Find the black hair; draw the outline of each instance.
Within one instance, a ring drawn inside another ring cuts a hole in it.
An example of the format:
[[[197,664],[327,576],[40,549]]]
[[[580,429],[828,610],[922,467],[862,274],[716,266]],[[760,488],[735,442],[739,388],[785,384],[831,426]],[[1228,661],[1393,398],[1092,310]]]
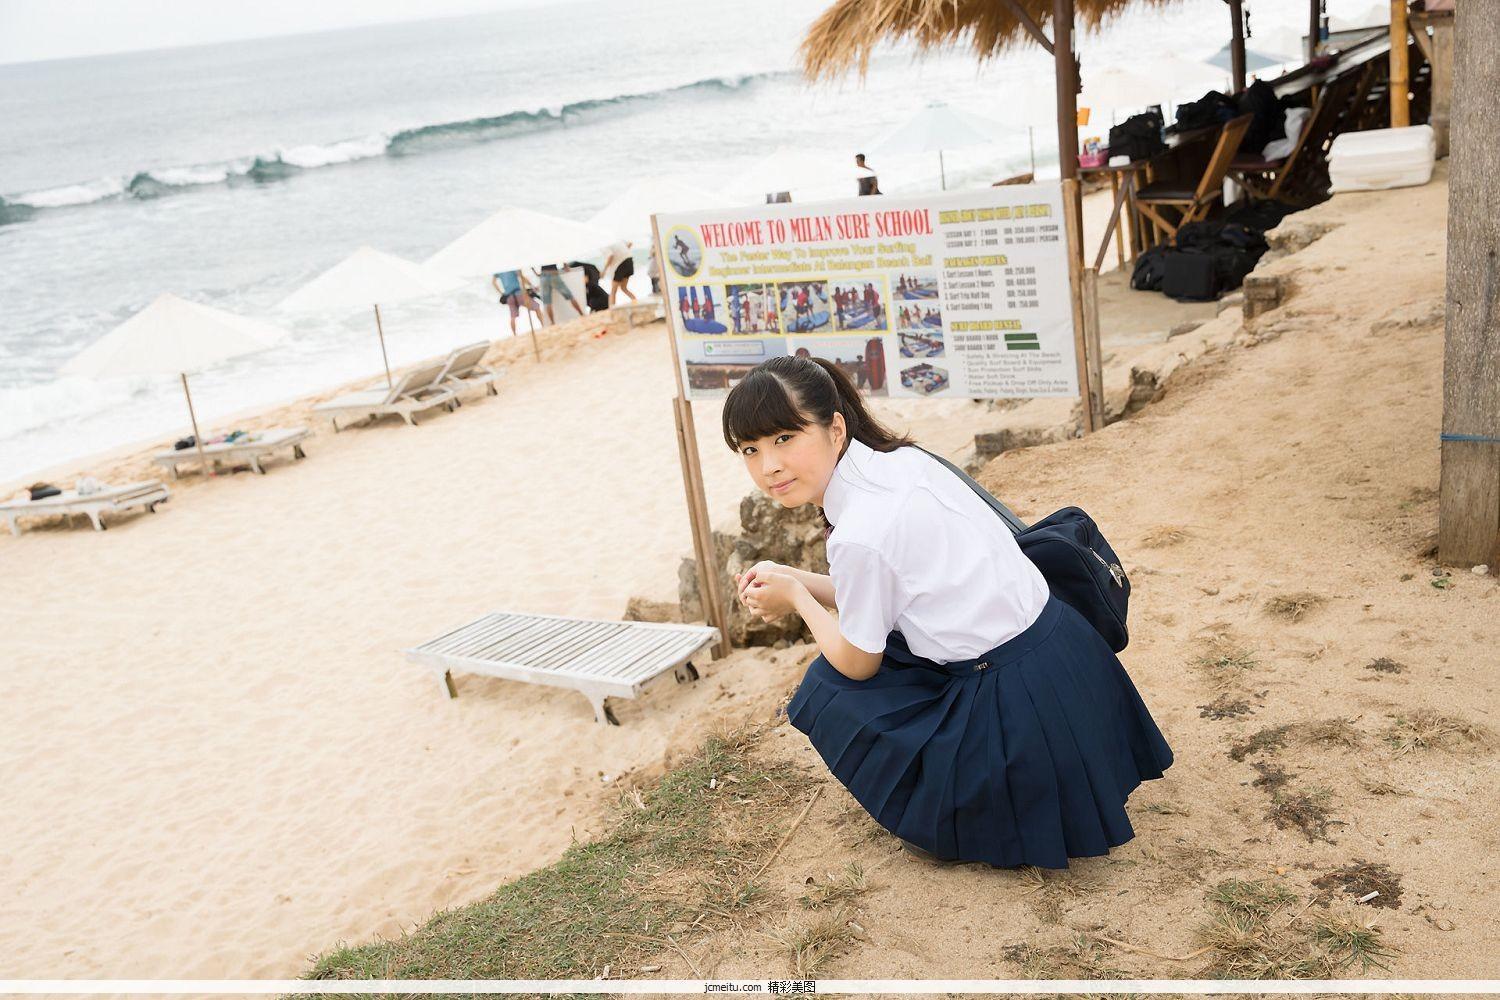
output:
[[[823,358],[775,357],[758,365],[728,393],[722,412],[723,436],[729,450],[738,451],[743,443],[784,432],[800,430],[813,424],[828,427],[835,412],[843,414],[848,436],[879,452],[888,452],[914,443],[909,437],[893,433],[870,414],[852,381],[844,371]]]
[[[861,153],[856,153],[855,156],[856,160],[862,162],[865,160],[865,154]]]

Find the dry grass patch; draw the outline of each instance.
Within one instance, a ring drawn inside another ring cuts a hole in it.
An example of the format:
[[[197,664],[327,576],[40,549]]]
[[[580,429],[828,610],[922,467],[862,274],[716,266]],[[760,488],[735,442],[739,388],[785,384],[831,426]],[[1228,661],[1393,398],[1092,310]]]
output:
[[[1148,530],[1141,538],[1139,545],[1143,548],[1153,549],[1174,546],[1191,537],[1191,532],[1184,528],[1171,525],[1159,525]]]
[[[1301,919],[1306,907],[1297,907],[1303,898],[1278,882],[1231,880],[1219,883],[1207,894],[1208,916],[1195,932],[1200,945],[1211,952],[1205,976],[1220,978],[1275,979],[1334,978],[1358,963],[1362,972],[1379,966],[1393,954],[1383,943],[1378,928],[1342,914],[1325,914],[1305,922]]]
[[[1326,598],[1316,592],[1308,591],[1302,591],[1286,594],[1276,595],[1267,600],[1263,607],[1268,614],[1289,622],[1297,622],[1314,610],[1326,603]]]
[[[862,865],[851,861],[840,874],[830,874],[824,879],[809,878],[807,893],[799,900],[803,906],[809,908],[819,908],[842,905],[851,903],[868,890],[869,886]]]
[[[1346,749],[1356,749],[1363,745],[1363,737],[1353,724],[1353,720],[1335,717],[1327,719],[1286,724],[1261,729],[1243,741],[1232,746],[1228,756],[1239,762],[1253,755],[1264,755],[1292,746],[1316,746]]]
[[[1407,666],[1387,657],[1379,657],[1367,664],[1366,669],[1379,673],[1394,674],[1406,672]]]
[[[1018,882],[1030,908],[1040,921],[1047,924],[1060,924],[1068,904],[1098,889],[1098,882],[1090,877],[1061,872],[1054,872],[1030,866],[1022,866],[1017,872]]]
[[[1444,750],[1452,752],[1469,752],[1486,751],[1493,747],[1495,740],[1494,733],[1484,726],[1457,717],[1444,715],[1429,709],[1420,709],[1408,715],[1395,717],[1384,733],[1384,738],[1397,755],[1430,750]]]
[[[1401,878],[1386,865],[1359,860],[1351,864],[1334,870],[1314,880],[1312,884],[1323,891],[1326,899],[1331,897],[1336,890],[1365,905],[1399,910],[1402,894]],[[1371,898],[1365,899],[1371,892],[1379,894]]]
[[[1229,631],[1216,631],[1200,640],[1201,651],[1195,662],[1210,682],[1219,687],[1229,687],[1238,683],[1243,675],[1258,665],[1254,649],[1241,645]]]
[[[1252,713],[1253,709],[1248,700],[1233,697],[1228,693],[1223,693],[1207,704],[1198,706],[1200,710],[1200,718],[1218,721],[1235,718]]]
[[[798,979],[816,977],[829,960],[846,951],[858,940],[858,935],[850,925],[850,919],[844,908],[839,907],[832,910],[818,911],[809,916],[793,918],[784,929],[768,936],[780,946]]]
[[[1303,833],[1309,842],[1320,840],[1330,843],[1335,842],[1327,835],[1328,827],[1346,825],[1343,821],[1331,817],[1328,807],[1332,799],[1331,791],[1321,788],[1298,790],[1283,787],[1271,792],[1272,800],[1267,812],[1267,818],[1281,830],[1296,829]]]

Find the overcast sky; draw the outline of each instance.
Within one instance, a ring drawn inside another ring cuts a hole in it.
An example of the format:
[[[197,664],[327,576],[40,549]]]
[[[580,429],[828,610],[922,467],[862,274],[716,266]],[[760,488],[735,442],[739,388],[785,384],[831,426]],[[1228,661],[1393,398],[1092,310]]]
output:
[[[406,0],[256,0],[252,3],[223,0],[0,0],[0,63],[62,58],[111,52],[190,45],[254,37],[308,32],[382,22],[444,17],[500,8],[539,5],[547,0],[424,0],[419,4]]]

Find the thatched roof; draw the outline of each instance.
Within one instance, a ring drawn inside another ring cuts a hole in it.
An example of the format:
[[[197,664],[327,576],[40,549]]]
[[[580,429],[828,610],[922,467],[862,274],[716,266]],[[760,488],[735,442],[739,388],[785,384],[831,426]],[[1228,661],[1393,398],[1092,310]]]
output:
[[[804,74],[811,79],[836,79],[855,67],[863,77],[874,49],[883,42],[913,41],[921,51],[969,47],[981,61],[1033,40],[1007,0],[834,0],[808,31],[800,49]],[[1074,0],[1077,27],[1096,27],[1134,5],[1166,6],[1173,0]],[[1015,0],[1051,38],[1052,0]]]

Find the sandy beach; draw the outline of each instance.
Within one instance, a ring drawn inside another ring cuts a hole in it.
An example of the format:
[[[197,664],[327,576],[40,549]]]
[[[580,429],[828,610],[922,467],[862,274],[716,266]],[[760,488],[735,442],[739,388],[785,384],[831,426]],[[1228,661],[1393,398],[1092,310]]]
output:
[[[333,944],[400,935],[440,909],[472,901],[600,831],[620,786],[659,772],[726,723],[773,724],[811,649],[745,650],[706,667],[704,680],[616,705],[622,727],[598,727],[580,695],[461,675],[455,702],[399,651],[483,613],[503,609],[617,618],[631,595],[669,601],[690,542],[669,406],[674,381],[661,323],[594,340],[587,322],[549,333],[538,365],[525,341],[497,345],[501,392],[410,428],[393,421],[312,438],[305,461],[253,475],[184,478],[160,514],[120,518],[106,534],[52,524],[1,539],[0,757],[7,775],[7,807],[0,816],[0,946],[9,977],[292,977]],[[1177,766],[1132,801],[1139,838],[1110,858],[1078,864],[1049,917],[1011,873],[927,869],[902,859],[889,838],[852,820],[835,784],[771,874],[781,891],[855,857],[872,873],[858,922],[867,930],[824,974],[874,976],[1013,975],[1020,966],[1000,945],[1031,942],[1043,950],[1100,927],[1178,955],[1189,951],[1205,887],[1230,874],[1278,877],[1298,886],[1356,857],[1386,863],[1406,885],[1400,906],[1377,914],[1400,953],[1392,969],[1406,976],[1493,975],[1496,906],[1480,892],[1495,844],[1494,754],[1486,743],[1398,755],[1385,740],[1397,718],[1424,707],[1489,729],[1500,728],[1493,677],[1496,579],[1457,571],[1432,587],[1436,503],[1445,183],[1419,189],[1341,197],[1304,215],[1332,228],[1309,248],[1275,263],[1297,290],[1288,305],[1245,326],[1235,309],[1168,343],[1165,330],[1140,331],[1112,346],[1111,386],[1127,383],[1132,362],[1172,371],[1163,398],[1092,438],[1009,452],[982,470],[983,482],[1030,518],[1074,502],[1093,512],[1122,553],[1135,587],[1127,665],[1177,752]],[[880,412],[937,450],[961,459],[975,436],[1035,416],[962,401],[880,402]],[[1333,823],[1315,836],[1270,822],[1255,762],[1281,769],[1295,788],[1326,788]],[[697,405],[710,511],[727,524],[748,487],[736,458],[717,443],[717,406]],[[763,974],[781,959],[749,930],[699,941],[694,950],[715,974]],[[1297,742],[1227,756],[1265,727],[1343,718],[1353,734],[1337,745]],[[1228,681],[1208,675],[1198,660],[1224,645],[1254,651],[1255,667]],[[1134,975],[1192,971],[1121,950],[1108,960]],[[79,467],[114,478],[139,467],[139,456],[120,454]],[[782,752],[815,775],[819,763],[800,735],[788,730]],[[307,402],[245,422],[251,427],[305,420]],[[1289,619],[1266,611],[1269,600],[1315,595]],[[1383,252],[1391,225],[1404,232],[1400,260]]]

